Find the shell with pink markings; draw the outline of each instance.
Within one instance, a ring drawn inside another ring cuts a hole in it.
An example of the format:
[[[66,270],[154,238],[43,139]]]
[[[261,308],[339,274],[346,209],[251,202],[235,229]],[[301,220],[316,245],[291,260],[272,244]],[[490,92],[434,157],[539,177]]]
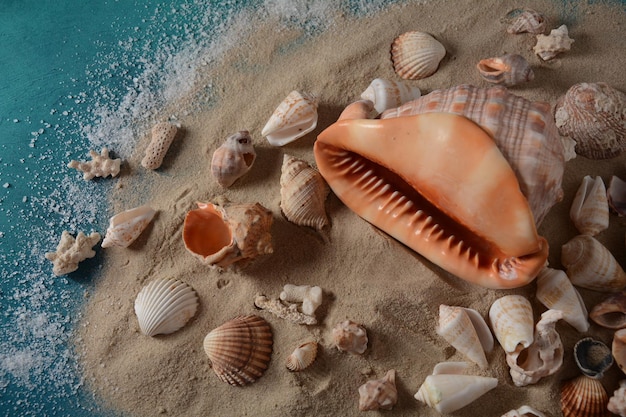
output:
[[[513,86],[522,83],[534,80],[534,73],[529,63],[523,56],[516,54],[506,54],[502,56],[483,59],[478,62],[477,68],[482,78],[486,81],[495,84],[500,84],[506,86]]]
[[[444,57],[446,53],[445,47],[431,35],[427,33],[416,31],[410,31],[402,34],[393,41],[391,48],[391,57],[394,69],[398,75],[404,79],[412,79],[412,80],[425,78],[433,74],[437,71],[440,62]]]
[[[368,340],[366,329],[361,325],[350,320],[346,320],[339,323],[333,328],[332,333],[334,344],[341,351],[346,351],[355,354],[363,354],[367,348]]]
[[[569,51],[574,40],[569,37],[568,29],[566,25],[562,25],[556,29],[551,30],[550,35],[537,34],[537,42],[533,50],[542,60],[547,61],[552,59],[561,52]]]
[[[511,34],[527,33],[536,34],[540,34],[544,32],[546,28],[546,19],[544,15],[532,9],[524,9],[526,10],[515,9],[508,13],[506,19],[510,22],[507,28],[507,32]]]
[[[283,146],[305,135],[315,129],[318,119],[318,99],[315,95],[308,93],[294,90],[280,103],[271,116],[262,130],[261,134],[265,137],[272,146]]]
[[[213,176],[220,185],[224,187],[228,187],[250,170],[256,158],[256,152],[252,143],[252,139],[248,131],[240,131],[227,137],[224,143],[213,153],[211,165],[211,172]]]
[[[157,211],[146,205],[121,212],[110,218],[109,226],[107,230],[101,246],[105,248],[113,246],[126,247],[130,246],[146,228],[155,216]]]
[[[312,341],[301,344],[288,356],[286,363],[286,367],[290,370],[296,372],[301,371],[305,369],[311,365],[315,360],[317,356],[318,346],[317,342]]]

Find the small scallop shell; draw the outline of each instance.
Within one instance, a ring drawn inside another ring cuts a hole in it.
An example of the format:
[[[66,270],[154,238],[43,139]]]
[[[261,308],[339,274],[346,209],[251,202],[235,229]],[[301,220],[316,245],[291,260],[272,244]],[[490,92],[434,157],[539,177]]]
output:
[[[477,68],[482,78],[488,82],[495,84],[501,84],[505,86],[511,86],[534,80],[534,73],[530,65],[525,58],[517,54],[507,54],[500,57],[487,58],[482,60],[477,64]]]
[[[316,127],[318,118],[317,107],[318,109],[318,99],[313,95],[308,93],[296,91],[292,91],[281,103],[276,109],[262,130],[262,136],[266,137],[269,143],[274,146],[283,146],[303,136],[312,131]]]
[[[517,409],[511,410],[501,416],[502,417],[546,417],[546,415],[530,406],[525,405]]]
[[[614,391],[613,396],[609,400],[607,408],[610,412],[620,416],[626,416],[626,380],[622,380],[618,389]]]
[[[193,288],[182,281],[171,279],[160,279],[151,282],[144,287],[138,294],[135,301],[134,308],[142,333],[151,336],[173,333],[182,327],[195,315],[198,304],[197,294]]]
[[[569,51],[574,40],[568,37],[568,29],[566,25],[561,25],[560,27],[551,31],[549,35],[545,35],[541,34],[537,35],[537,42],[533,50],[541,59],[545,61],[553,59],[557,55],[562,52]]]
[[[316,341],[310,341],[302,344],[295,349],[288,357],[286,363],[286,367],[290,370],[296,372],[301,371],[305,369],[311,365],[315,360],[317,355],[318,345]]]
[[[543,34],[546,28],[546,20],[544,15],[531,9],[522,10],[516,9],[509,13],[507,16],[512,16],[511,22],[507,28],[507,32],[510,34],[528,33],[535,34]]]
[[[620,329],[615,332],[613,337],[612,346],[612,354],[616,363],[622,372],[626,374],[626,329]]]
[[[573,284],[580,287],[602,292],[616,292],[622,290],[626,285],[626,274],[622,268],[607,248],[590,235],[580,235],[575,237],[562,246],[562,251],[561,260],[566,269],[567,274]]]
[[[270,326],[263,318],[255,315],[240,316],[230,320],[208,333],[203,342],[204,349],[211,363],[212,368],[220,380],[234,386],[242,386],[254,382],[263,375],[268,366],[272,352],[273,338]]]
[[[361,99],[371,101],[374,105],[377,115],[388,109],[394,108],[412,100],[419,98],[421,94],[419,88],[410,85],[404,82],[375,78],[361,95]]]
[[[537,278],[537,288],[536,295],[537,299],[549,309],[559,310],[563,312],[563,319],[579,331],[585,333],[589,328],[589,323],[587,319],[587,310],[582,298],[567,276],[565,272],[547,267],[545,267],[539,274]]]
[[[391,369],[387,373],[382,379],[375,380],[371,380],[360,386],[358,390],[360,396],[359,403],[359,411],[391,410],[398,400],[398,395],[395,383],[395,370]]]
[[[584,375],[582,375],[564,383],[561,389],[561,409],[564,417],[608,417],[609,415],[606,408],[608,403],[608,395],[602,384],[599,380],[588,377]]]
[[[489,317],[493,331],[497,339],[507,354],[513,354],[529,346],[534,341],[534,321],[532,309],[530,302],[524,297],[520,295],[506,295],[496,300],[490,308]]]
[[[570,218],[580,233],[590,235],[595,235],[609,227],[609,210],[606,189],[601,177],[597,175],[594,180],[590,175],[584,177],[574,199],[570,211]]]
[[[589,315],[594,322],[601,326],[612,329],[619,329],[626,328],[626,293],[612,294],[596,305],[594,306]]]
[[[363,354],[367,348],[368,339],[366,331],[364,327],[350,320],[346,320],[336,325],[332,330],[333,340],[338,350],[358,354]]]
[[[157,211],[146,205],[121,212],[110,218],[109,226],[107,230],[101,246],[105,248],[113,246],[127,247],[135,241],[153,219]]]
[[[320,173],[304,161],[289,155],[285,154],[283,160],[281,178],[280,176],[281,196],[280,208],[287,219],[296,225],[312,227],[319,231],[329,224],[325,209],[325,200],[329,192],[329,188]]]
[[[440,61],[444,58],[446,51],[444,46],[432,36],[423,32],[411,31],[403,34],[394,40],[391,47],[391,57],[394,69],[399,76],[405,79],[420,79],[425,78],[433,74],[437,71]]]
[[[566,93],[557,102],[555,110],[555,121],[560,134],[576,141],[576,153],[591,159],[603,159],[616,157],[626,150],[626,94],[611,87],[605,83],[599,82],[597,83],[581,83],[571,86]]]
[[[600,379],[604,374],[613,364],[613,357],[608,346],[601,342],[590,337],[586,337],[578,341],[574,347],[574,357],[577,365],[583,374],[591,378]]]
[[[608,203],[612,210],[616,213],[621,217],[626,216],[626,182],[616,176],[612,176],[607,191],[607,195]]]
[[[212,174],[219,184],[224,187],[228,187],[250,170],[256,158],[256,153],[250,136],[248,131],[240,131],[228,137],[225,141],[214,153],[212,157],[211,168]]]
[[[482,318],[475,310],[470,310],[476,314],[472,315],[483,323],[478,325],[486,330],[479,333],[484,336],[485,335],[489,336],[484,345],[470,316],[467,309],[461,307],[449,306],[441,304],[439,308],[439,324],[436,332],[445,339],[454,347],[473,362],[479,365],[482,369],[486,369],[488,365],[485,352],[490,351],[493,346],[493,338],[486,324]]]

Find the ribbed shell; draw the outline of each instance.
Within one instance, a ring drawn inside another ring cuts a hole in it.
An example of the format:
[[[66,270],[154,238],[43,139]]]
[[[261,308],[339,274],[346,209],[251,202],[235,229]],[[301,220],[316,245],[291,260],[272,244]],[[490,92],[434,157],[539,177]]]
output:
[[[564,383],[561,389],[561,408],[564,417],[609,417],[610,413],[607,411],[608,395],[601,382],[598,380],[582,375]]]
[[[561,25],[559,28],[551,30],[550,35],[545,35],[541,34],[537,35],[537,42],[533,50],[541,59],[545,61],[553,59],[557,55],[562,52],[569,51],[574,40],[569,37],[567,25]]]
[[[281,197],[280,208],[287,219],[296,225],[312,227],[319,231],[329,224],[325,209],[325,199],[330,191],[324,179],[319,172],[304,161],[289,155],[285,154],[283,160],[280,182],[281,190]]]
[[[482,369],[486,369],[488,365],[484,349],[478,334],[465,308],[454,306],[448,306],[442,304],[439,308],[439,321],[437,329],[437,333],[445,339],[460,352],[473,362],[479,365]],[[493,339],[491,341],[493,345]]]
[[[511,20],[509,25],[507,28],[507,32],[511,34],[527,33],[536,34],[540,34],[544,32],[546,28],[546,20],[544,15],[534,10],[530,9],[523,10],[517,9],[508,13],[507,16],[511,16]]]
[[[526,59],[520,55],[516,54],[507,54],[503,56],[483,59],[478,62],[477,68],[482,78],[486,81],[495,84],[500,84],[506,86],[512,86],[534,80],[534,73],[530,65]]]
[[[626,293],[612,294],[594,306],[590,312],[589,316],[595,323],[601,326],[612,329],[617,329],[626,328]]]
[[[127,247],[135,241],[152,220],[157,212],[149,206],[145,205],[121,212],[110,218],[109,226],[107,230],[101,246],[105,248],[113,246]]]
[[[419,98],[421,93],[418,87],[412,86],[404,82],[392,80],[387,80],[376,78],[370,84],[365,91],[361,94],[361,98],[372,102],[376,111],[376,116],[386,110],[397,107],[409,101]]]
[[[520,295],[506,295],[496,300],[490,308],[489,315],[491,326],[495,336],[505,351],[510,354],[519,351],[522,347],[526,348],[534,341],[534,320],[531,303],[526,298]]]
[[[559,310],[563,312],[563,319],[579,331],[583,333],[589,329],[589,323],[587,319],[588,314],[583,300],[579,293],[569,279],[564,271],[553,269],[546,266],[539,274],[537,278],[537,287],[536,296],[539,301],[549,309]]]
[[[315,360],[317,356],[318,346],[317,342],[311,341],[302,344],[295,349],[288,357],[286,363],[286,367],[291,371],[297,372],[305,369],[311,365]]]
[[[318,99],[314,95],[304,92],[300,92],[294,90],[285,98],[275,110],[262,130],[262,136],[266,137],[269,143],[274,146],[282,146],[291,142],[305,135],[316,128],[318,117],[317,109],[318,107]]]
[[[603,159],[616,157],[626,150],[626,94],[602,82],[597,83],[581,83],[571,86],[563,97],[558,100],[555,110],[556,125],[561,135],[566,136],[576,141],[576,153],[591,159]]]
[[[405,79],[420,79],[428,77],[436,72],[440,62],[444,57],[446,53],[445,47],[431,35],[423,32],[413,31],[404,33],[395,39],[391,46],[391,57],[394,69],[399,76]]]
[[[602,179],[599,175],[594,178],[588,175],[583,178],[583,179],[573,201],[570,211],[570,218],[580,233],[594,236],[609,227],[609,209],[606,188]]]
[[[381,115],[382,119],[434,112],[454,113],[469,118],[489,133],[517,176],[521,191],[527,198],[538,226],[552,206],[563,199],[563,191],[561,186],[564,169],[564,151],[548,102],[531,102],[523,98],[512,94],[504,87],[479,88],[467,85],[462,85],[450,89],[434,91],[396,109],[386,111]]]
[[[273,337],[269,324],[261,317],[253,315],[240,316],[230,320],[208,333],[204,340],[203,346],[213,369],[220,380],[234,386],[242,386],[254,382],[263,375],[268,366],[272,353]]]
[[[173,333],[182,327],[195,315],[198,304],[198,296],[191,286],[179,280],[171,279],[158,279],[147,284],[138,294],[135,301],[134,307],[142,333],[151,336]]]
[[[252,143],[252,139],[247,131],[241,131],[229,136],[221,146],[213,153],[211,165],[211,171],[213,176],[220,185],[224,187],[229,187],[238,179],[247,173],[251,168],[256,158],[256,152]]]

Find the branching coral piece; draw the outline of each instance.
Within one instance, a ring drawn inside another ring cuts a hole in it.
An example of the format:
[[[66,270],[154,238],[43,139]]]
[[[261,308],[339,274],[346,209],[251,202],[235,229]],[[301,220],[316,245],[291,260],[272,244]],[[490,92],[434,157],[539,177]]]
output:
[[[287,302],[291,302],[302,303],[302,312],[307,315],[312,316],[314,315],[315,311],[322,303],[322,289],[318,286],[302,285],[298,286],[290,284],[286,284],[283,289],[280,295],[280,299]]]
[[[57,276],[63,275],[74,271],[78,269],[78,263],[86,259],[95,256],[95,252],[92,248],[100,239],[100,234],[94,231],[88,236],[81,232],[75,238],[66,231],[63,231],[60,241],[55,252],[50,252],[45,254],[45,258],[53,262],[53,273]]]
[[[83,177],[84,180],[90,180],[96,177],[105,177],[110,176],[114,177],[118,175],[120,171],[121,159],[110,159],[108,148],[103,147],[100,154],[92,150],[89,153],[92,159],[91,161],[84,162],[80,162],[73,160],[69,162],[67,166],[78,170],[84,172]]]
[[[318,323],[316,318],[297,311],[297,304],[292,304],[288,306],[281,303],[281,301],[277,299],[269,299],[263,295],[256,295],[254,302],[255,306],[263,310],[266,310],[280,318],[290,321],[297,324],[314,325]]]

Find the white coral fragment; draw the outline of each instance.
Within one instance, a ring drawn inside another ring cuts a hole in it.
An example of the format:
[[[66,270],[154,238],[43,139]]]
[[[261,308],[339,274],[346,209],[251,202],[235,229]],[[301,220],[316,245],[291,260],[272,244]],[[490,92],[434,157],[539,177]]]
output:
[[[68,231],[63,231],[60,241],[55,252],[49,252],[45,254],[45,258],[53,262],[53,272],[57,277],[74,271],[78,269],[78,263],[86,259],[95,256],[95,251],[91,248],[99,242],[101,236],[98,232],[93,232],[88,236],[81,232],[74,238]]]
[[[322,303],[322,298],[323,294],[322,289],[318,286],[301,285],[299,286],[290,284],[286,284],[283,288],[283,290],[280,295],[280,299],[286,302],[302,303],[301,309],[303,313],[310,316],[314,315],[315,311]]]
[[[312,325],[317,324],[317,320],[315,317],[307,315],[298,311],[296,303],[288,306],[281,303],[281,301],[277,299],[270,299],[263,295],[257,295],[255,298],[254,303],[257,308],[270,312],[278,317],[297,324]]]
[[[157,123],[151,130],[152,139],[145,151],[145,155],[141,162],[142,166],[147,169],[154,170],[160,167],[169,148],[176,135],[178,129],[175,125],[168,122]]]
[[[89,153],[92,159],[91,161],[81,162],[74,160],[70,161],[67,165],[69,168],[73,168],[83,172],[83,180],[90,180],[96,177],[105,177],[109,176],[114,177],[118,175],[120,171],[121,159],[114,159],[110,158],[108,148],[104,147],[99,154],[91,149]]]

